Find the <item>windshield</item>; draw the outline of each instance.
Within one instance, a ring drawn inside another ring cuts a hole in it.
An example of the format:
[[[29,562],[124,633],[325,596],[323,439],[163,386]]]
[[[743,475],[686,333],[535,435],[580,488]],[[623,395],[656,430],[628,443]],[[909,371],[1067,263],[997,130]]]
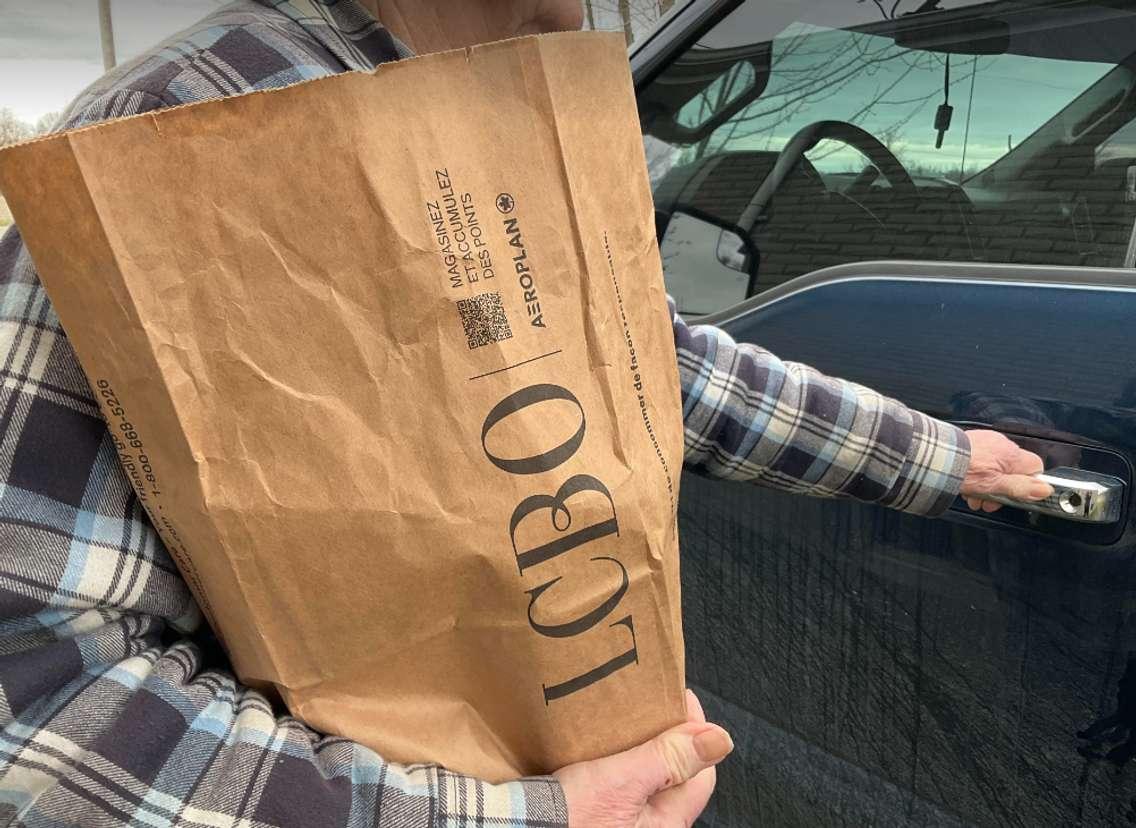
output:
[[[1014,55],[954,55],[901,48],[889,37],[854,31],[828,29],[809,23],[794,22],[773,40],[770,80],[761,97],[687,151],[692,157],[724,149],[781,149],[800,128],[818,120],[835,119],[860,125],[881,140],[912,174],[945,176],[957,180],[993,164],[1111,69],[1114,64]],[[807,155],[821,172],[860,171],[864,157],[847,145],[825,140]],[[937,146],[933,119],[939,104],[953,105],[952,122]],[[703,96],[687,105],[704,119],[712,101]]]
[[[681,202],[733,224],[742,216],[781,153],[800,155],[790,175],[780,182],[751,231],[760,253],[759,271],[750,292],[827,265],[870,258],[919,258],[1030,263],[1122,265],[1132,224],[1128,206],[1136,200],[1135,75],[1129,67],[1136,42],[1136,18],[1126,3],[944,0],[751,0],[740,5],[692,45],[639,94],[651,181],[662,213]],[[936,241],[914,230],[910,217],[922,213],[941,226]],[[991,231],[999,227],[1035,242],[1011,244]],[[864,221],[855,243],[841,232]],[[791,142],[810,130],[816,135],[802,147]],[[796,236],[791,256],[781,248]]]

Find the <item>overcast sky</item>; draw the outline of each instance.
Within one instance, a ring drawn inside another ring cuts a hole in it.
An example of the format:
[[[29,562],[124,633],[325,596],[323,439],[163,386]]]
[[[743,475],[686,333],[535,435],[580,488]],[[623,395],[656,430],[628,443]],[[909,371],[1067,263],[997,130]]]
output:
[[[0,0],[0,108],[11,108],[22,120],[33,122],[46,113],[63,109],[75,95],[103,73],[96,0]],[[117,54],[120,62],[130,59],[166,37],[189,25],[222,5],[222,0],[112,0]]]
[[[83,89],[103,73],[96,0],[0,0],[0,108],[9,107],[23,120],[33,124],[43,114],[61,110]],[[230,0],[112,0],[117,57],[120,63],[136,56],[158,42],[226,4]],[[615,0],[595,3],[598,28],[619,28],[619,17],[605,6],[615,6]],[[647,22],[636,17],[636,30],[644,28]]]

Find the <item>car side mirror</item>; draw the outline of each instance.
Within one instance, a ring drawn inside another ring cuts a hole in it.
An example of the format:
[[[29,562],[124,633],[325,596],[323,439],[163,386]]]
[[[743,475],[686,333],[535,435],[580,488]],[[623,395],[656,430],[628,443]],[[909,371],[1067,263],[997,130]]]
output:
[[[672,212],[661,234],[660,249],[667,290],[675,300],[678,312],[684,315],[697,316],[720,310],[742,301],[751,293],[757,274],[759,254],[748,235],[735,226],[700,211],[683,207]]]

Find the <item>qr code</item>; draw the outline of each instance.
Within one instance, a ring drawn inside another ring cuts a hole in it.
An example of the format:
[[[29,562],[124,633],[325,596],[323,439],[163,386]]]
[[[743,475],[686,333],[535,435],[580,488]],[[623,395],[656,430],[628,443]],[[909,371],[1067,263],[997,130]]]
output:
[[[501,295],[496,292],[488,292],[457,301],[457,306],[468,343],[468,347],[472,349],[511,338],[512,334],[502,303]]]

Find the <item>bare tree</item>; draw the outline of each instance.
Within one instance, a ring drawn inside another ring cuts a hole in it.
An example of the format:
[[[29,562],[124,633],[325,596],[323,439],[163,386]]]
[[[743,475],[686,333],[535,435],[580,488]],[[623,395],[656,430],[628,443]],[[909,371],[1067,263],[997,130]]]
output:
[[[596,26],[595,21],[595,12],[593,6],[593,0],[585,0],[586,23],[585,23],[587,30],[595,30]]]
[[[0,108],[0,147],[19,142],[32,137],[33,133],[32,127],[18,118],[12,110],[7,108]]]
[[[39,118],[32,129],[35,135],[41,135],[49,133],[59,121],[61,112],[49,112]]]
[[[628,43],[632,42],[640,35],[651,28],[660,17],[673,6],[674,0],[585,0],[585,17],[587,28],[594,29],[622,31]]]
[[[0,108],[0,148],[32,137],[32,128],[17,117],[13,111],[7,108]],[[0,196],[0,229],[5,228],[12,220],[11,214],[2,196]]]

